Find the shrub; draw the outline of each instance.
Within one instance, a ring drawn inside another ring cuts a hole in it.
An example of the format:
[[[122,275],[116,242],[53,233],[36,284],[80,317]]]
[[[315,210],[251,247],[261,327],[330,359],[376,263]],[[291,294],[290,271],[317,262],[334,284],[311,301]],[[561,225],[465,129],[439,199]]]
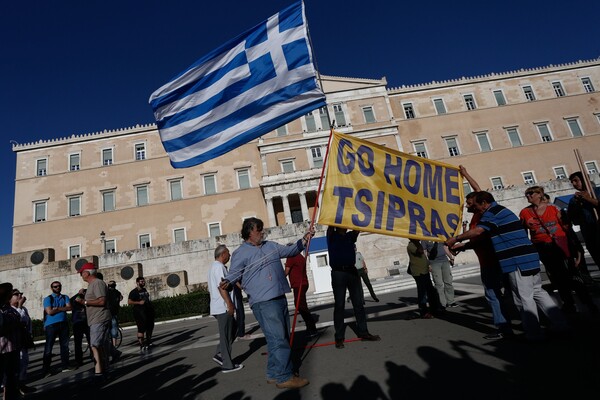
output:
[[[204,290],[200,290],[194,292],[155,300],[151,301],[155,309],[155,316],[157,321],[181,318],[186,316],[203,315],[209,313],[210,297],[209,291]],[[126,305],[121,306],[118,317],[120,324],[125,326],[135,324],[133,316],[133,306]],[[40,319],[32,320],[33,335],[36,340],[44,339],[43,323]],[[68,316],[70,322],[70,313]]]

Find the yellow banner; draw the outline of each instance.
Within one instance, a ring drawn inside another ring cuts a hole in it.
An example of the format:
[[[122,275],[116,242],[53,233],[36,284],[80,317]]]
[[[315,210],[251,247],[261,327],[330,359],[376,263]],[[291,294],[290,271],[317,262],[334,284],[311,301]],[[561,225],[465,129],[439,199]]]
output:
[[[326,178],[319,218],[320,224],[395,236],[440,241],[457,234],[461,226],[463,197],[462,179],[457,167],[393,150],[364,140],[333,132],[329,154]]]

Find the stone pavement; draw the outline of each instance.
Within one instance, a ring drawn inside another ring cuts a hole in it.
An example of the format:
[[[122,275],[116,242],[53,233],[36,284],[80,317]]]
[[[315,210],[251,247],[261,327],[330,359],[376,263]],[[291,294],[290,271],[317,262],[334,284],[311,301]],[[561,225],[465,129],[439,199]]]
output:
[[[565,394],[575,397],[596,391],[594,381],[600,371],[600,321],[581,306],[581,312],[571,320],[572,334],[567,337],[550,336],[546,342],[534,344],[525,342],[520,335],[513,339],[486,341],[483,336],[493,331],[490,311],[483,297],[478,276],[460,272],[474,266],[456,268],[455,286],[459,307],[448,310],[444,316],[430,320],[412,319],[415,312],[416,289],[401,277],[395,280],[399,288],[393,291],[385,280],[375,281],[374,288],[381,301],[376,303],[366,296],[369,331],[382,337],[380,342],[351,341],[357,337],[352,330],[352,312],[347,304],[348,326],[346,330],[347,347],[340,350],[333,347],[332,304],[311,298],[311,309],[319,318],[320,337],[309,340],[304,333],[304,323],[298,323],[294,341],[295,355],[300,365],[300,374],[310,380],[310,385],[298,390],[280,390],[266,383],[265,368],[267,359],[265,340],[251,314],[247,315],[247,326],[254,340],[234,342],[233,351],[236,362],[246,365],[241,371],[223,375],[212,359],[218,339],[216,320],[211,317],[190,318],[157,325],[155,332],[156,348],[141,354],[135,344],[135,331],[126,328],[123,346],[124,358],[113,366],[109,381],[97,388],[88,382],[93,372],[91,362],[72,372],[58,373],[48,378],[40,377],[42,346],[33,351],[30,367],[31,385],[39,390],[26,398],[47,400],[56,399],[219,399],[241,400],[278,399],[386,399],[437,398],[534,399]],[[593,266],[596,285],[600,284],[600,272]],[[513,324],[515,331],[520,332],[518,317]],[[595,299],[600,305],[600,293],[595,290]]]

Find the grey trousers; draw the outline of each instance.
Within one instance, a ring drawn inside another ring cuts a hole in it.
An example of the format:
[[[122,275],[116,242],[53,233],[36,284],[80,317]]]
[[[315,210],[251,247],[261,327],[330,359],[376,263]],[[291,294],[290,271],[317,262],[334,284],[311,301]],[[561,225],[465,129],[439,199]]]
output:
[[[218,325],[219,337],[220,339],[216,349],[217,354],[220,353],[223,361],[223,368],[228,369],[233,368],[233,364],[231,355],[232,349],[232,345],[235,339],[235,335],[234,334],[236,326],[233,315],[229,315],[228,313],[213,315],[217,319]]]

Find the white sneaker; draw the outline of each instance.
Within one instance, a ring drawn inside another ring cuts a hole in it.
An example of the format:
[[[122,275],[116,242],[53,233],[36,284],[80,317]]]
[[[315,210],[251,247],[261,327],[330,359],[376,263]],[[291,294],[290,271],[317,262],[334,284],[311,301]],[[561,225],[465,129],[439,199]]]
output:
[[[242,364],[234,364],[234,366],[233,367],[228,369],[224,368],[222,368],[222,372],[224,373],[228,373],[237,371],[242,369],[245,366]]]

